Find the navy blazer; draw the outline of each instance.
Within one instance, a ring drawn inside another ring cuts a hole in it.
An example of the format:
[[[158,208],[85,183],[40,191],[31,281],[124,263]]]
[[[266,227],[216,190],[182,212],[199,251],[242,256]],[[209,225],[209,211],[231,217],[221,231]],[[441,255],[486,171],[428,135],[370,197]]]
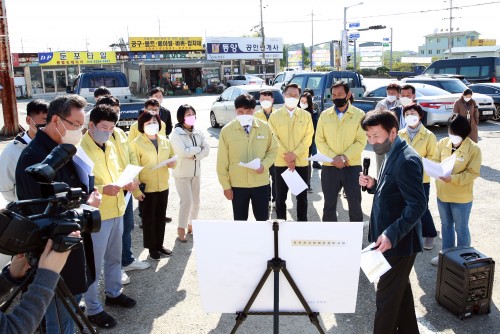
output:
[[[387,159],[378,180],[373,188],[367,190],[374,195],[373,205],[371,213],[368,238],[370,242],[375,242],[382,233],[388,237],[393,247],[383,254],[393,256],[407,256],[422,251],[421,218],[428,206],[423,187],[423,167],[420,156],[416,152],[407,142],[396,137],[392,150]]]

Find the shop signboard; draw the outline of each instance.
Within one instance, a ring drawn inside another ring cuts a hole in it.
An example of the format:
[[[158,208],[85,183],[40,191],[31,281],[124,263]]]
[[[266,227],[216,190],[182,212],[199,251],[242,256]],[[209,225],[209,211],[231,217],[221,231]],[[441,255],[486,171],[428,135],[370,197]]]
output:
[[[12,53],[12,62],[14,67],[22,66],[37,65],[38,65],[38,54],[36,53]]]
[[[330,66],[330,50],[328,49],[315,49],[313,50],[312,59],[312,65],[315,66]]]
[[[153,61],[176,60],[202,59],[205,59],[205,54],[201,51],[179,51],[177,52],[119,52],[117,55],[117,59],[121,61]]]
[[[204,50],[202,42],[202,37],[129,37],[129,45],[130,51],[196,51],[200,51]]]
[[[361,58],[360,67],[362,69],[376,69],[379,67],[383,66],[383,43],[377,42],[368,42],[359,44],[359,50]]]
[[[241,60],[262,59],[263,50],[262,47],[262,38],[246,37],[206,37],[206,56],[208,60]],[[283,59],[283,45],[282,38],[265,38],[265,59]]]
[[[46,52],[38,53],[38,58],[40,66],[74,65],[102,64],[116,64],[116,54],[114,51],[92,52],[80,51],[82,52]]]

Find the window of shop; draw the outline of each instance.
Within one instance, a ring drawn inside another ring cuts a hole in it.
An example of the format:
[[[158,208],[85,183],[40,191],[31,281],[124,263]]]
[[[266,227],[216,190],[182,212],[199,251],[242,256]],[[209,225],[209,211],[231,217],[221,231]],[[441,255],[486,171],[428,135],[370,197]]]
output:
[[[37,66],[30,66],[30,71],[32,90],[32,94],[38,94],[43,93],[42,74],[42,72],[41,67]]]

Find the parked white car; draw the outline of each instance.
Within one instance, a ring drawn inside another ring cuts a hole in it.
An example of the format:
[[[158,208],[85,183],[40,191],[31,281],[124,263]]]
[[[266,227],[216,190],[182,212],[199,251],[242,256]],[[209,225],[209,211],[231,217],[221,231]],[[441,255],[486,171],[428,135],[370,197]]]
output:
[[[226,87],[236,86],[245,85],[262,85],[264,84],[264,80],[256,76],[250,75],[236,75],[231,79],[227,81]]]

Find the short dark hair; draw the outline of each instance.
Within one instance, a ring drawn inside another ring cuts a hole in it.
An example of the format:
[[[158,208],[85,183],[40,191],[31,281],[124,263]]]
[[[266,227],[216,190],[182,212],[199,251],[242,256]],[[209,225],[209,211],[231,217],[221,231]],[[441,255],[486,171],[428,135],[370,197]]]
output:
[[[163,88],[159,87],[156,87],[152,89],[148,92],[148,96],[150,97],[157,93],[161,92],[162,96],[164,93],[164,92]]]
[[[185,115],[188,110],[192,110],[196,116],[196,110],[192,106],[188,104],[180,105],[177,111],[177,120],[180,125],[184,125],[184,121]]]
[[[115,125],[118,120],[118,116],[115,111],[114,111],[110,105],[103,104],[96,106],[90,111],[90,121],[93,122],[96,126],[99,122],[104,121],[109,121],[115,123]]]
[[[462,95],[472,95],[473,93],[471,89],[468,88],[464,90]]]
[[[138,121],[138,128],[139,132],[144,133],[144,124],[154,118],[156,119],[159,125],[159,130],[161,130],[161,126],[162,126],[159,114],[154,114],[153,112],[149,111],[145,111],[139,116]]]
[[[391,83],[386,87],[386,91],[392,90],[396,90],[399,94],[401,91],[401,86],[399,84],[395,83]]]
[[[246,93],[237,97],[234,102],[235,109],[241,108],[246,109],[255,109],[256,105],[256,101],[254,97],[251,95],[247,93]]]
[[[41,114],[42,113],[44,114],[48,113],[48,106],[49,106],[48,102],[42,99],[37,99],[33,100],[28,103],[26,108],[27,112],[27,116],[31,116],[30,117]]]
[[[314,90],[311,88],[306,88],[302,91],[305,93],[307,93],[312,94],[310,95],[314,97],[315,93],[314,95]]]
[[[416,90],[414,86],[409,84],[405,84],[405,85],[401,87],[400,91],[405,90],[407,90],[409,89],[413,92],[411,93],[414,94],[416,93]]]
[[[96,102],[95,106],[102,105],[108,105],[113,107],[116,106],[120,107],[120,103],[119,99],[113,96],[101,96]]]
[[[72,109],[76,108],[81,109],[87,105],[87,101],[82,97],[78,95],[74,94],[66,95],[56,97],[55,99],[51,101],[48,108],[47,124],[51,122],[52,116],[56,115],[62,117],[67,118],[70,114]]]
[[[330,92],[333,93],[333,90],[334,88],[343,87],[346,94],[348,94],[350,92],[350,88],[347,82],[340,80],[342,81],[338,81],[334,82],[330,88]]]
[[[261,95],[267,96],[270,96],[274,98],[274,96],[272,91],[268,89],[264,89],[265,90],[261,90],[259,93],[259,97]]]
[[[461,137],[464,139],[469,135],[471,131],[471,127],[469,121],[464,117],[456,113],[453,113],[450,117],[448,121],[448,129],[452,134],[457,135]]]
[[[150,98],[145,101],[144,107],[147,108],[148,106],[159,107],[160,107],[160,105],[159,101],[155,98]]]
[[[298,84],[294,83],[290,83],[286,85],[283,91],[283,94],[285,94],[288,89],[291,88],[297,88],[299,90],[299,94],[301,94],[302,91],[300,86]]]
[[[403,116],[405,115],[407,111],[412,110],[418,111],[417,112],[420,118],[422,118],[425,116],[425,112],[420,105],[416,104],[411,104],[413,105],[409,105],[403,108]]]
[[[100,96],[102,96],[111,95],[111,94],[110,90],[106,87],[105,86],[101,86],[97,88],[96,88],[94,92],[94,97],[96,98]]]
[[[361,121],[361,125],[363,130],[367,131],[369,127],[377,126],[379,125],[385,130],[386,130],[389,134],[394,127],[398,131],[398,121],[394,113],[386,110],[372,110],[364,115]]]

